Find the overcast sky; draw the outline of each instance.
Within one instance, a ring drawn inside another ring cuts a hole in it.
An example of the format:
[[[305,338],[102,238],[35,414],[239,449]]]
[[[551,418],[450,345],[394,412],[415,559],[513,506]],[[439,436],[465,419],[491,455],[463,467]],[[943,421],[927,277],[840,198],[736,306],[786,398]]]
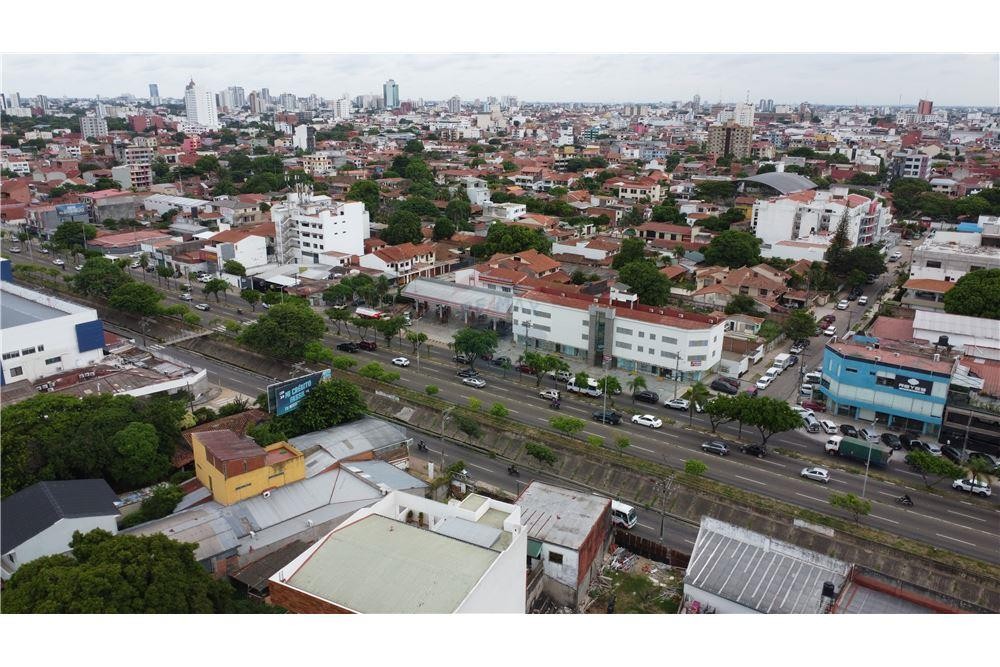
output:
[[[913,104],[924,96],[939,105],[995,106],[999,104],[1000,58],[997,54],[975,55],[941,54],[744,54],[588,54],[445,54],[299,55],[75,54],[33,55],[3,55],[3,92],[58,97],[116,96],[126,92],[146,98],[149,83],[158,83],[161,97],[181,97],[189,76],[216,91],[235,84],[250,90],[268,87],[272,95],[289,92],[304,96],[314,93],[327,98],[381,92],[382,82],[391,77],[400,85],[400,99],[445,99],[456,94],[466,100],[513,94],[523,101],[587,101],[604,102],[689,100],[696,92],[706,102],[739,100],[769,98],[778,103],[810,102],[824,104]]]

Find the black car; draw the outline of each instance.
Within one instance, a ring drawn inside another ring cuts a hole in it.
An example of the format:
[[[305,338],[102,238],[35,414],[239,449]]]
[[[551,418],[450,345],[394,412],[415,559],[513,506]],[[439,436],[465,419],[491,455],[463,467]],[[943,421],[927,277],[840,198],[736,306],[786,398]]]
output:
[[[758,458],[763,458],[767,456],[767,450],[765,446],[758,444],[752,444],[748,445],[744,445],[740,447],[740,451],[749,455],[755,456]]]
[[[470,357],[464,353],[459,353],[454,357],[454,361],[458,363],[465,364],[470,364],[472,361],[471,357]]]
[[[377,349],[377,345],[375,341],[362,340],[358,343],[358,347],[363,350],[370,351],[374,351]]]
[[[642,390],[644,391],[637,392],[633,394],[633,399],[637,401],[654,404],[659,403],[659,395],[655,392],[648,390]]]
[[[464,369],[457,372],[457,376],[463,378],[469,378],[478,377],[479,373],[473,369],[469,368],[470,369]]]
[[[344,342],[340,343],[336,346],[338,350],[347,352],[354,353],[358,352],[359,348],[357,344],[352,342]]]
[[[858,432],[856,428],[852,425],[848,424],[842,424],[839,429],[841,433],[845,436],[856,438],[858,437]]]
[[[499,356],[492,359],[491,363],[496,366],[512,365],[510,358],[505,356]]]
[[[967,456],[961,449],[950,445],[946,445],[941,448],[942,455],[958,465],[962,465]]]
[[[883,433],[880,437],[882,443],[894,450],[898,450],[902,449],[902,444],[899,436],[893,433]]]
[[[713,380],[710,386],[713,390],[731,395],[735,395],[739,393],[739,388],[721,378],[717,378],[716,380]]]
[[[593,413],[592,417],[595,421],[607,424],[618,425],[621,421],[621,416],[619,413],[612,411],[600,411]]]
[[[993,470],[1000,472],[1000,458],[993,455],[977,451],[968,451],[968,460],[971,462],[980,460],[986,463],[987,465],[992,466]]]
[[[799,361],[799,357],[794,354],[791,354],[788,360],[788,367],[791,367],[796,365]]]
[[[859,295],[854,291],[852,291],[845,297],[849,301],[853,301],[857,299]]]
[[[898,436],[903,449],[909,450],[913,447],[912,443],[918,440],[918,436],[916,434],[908,432],[904,432]]]
[[[719,441],[707,441],[702,443],[701,447],[705,452],[718,454],[720,456],[724,456],[729,454],[729,448],[726,443]]]

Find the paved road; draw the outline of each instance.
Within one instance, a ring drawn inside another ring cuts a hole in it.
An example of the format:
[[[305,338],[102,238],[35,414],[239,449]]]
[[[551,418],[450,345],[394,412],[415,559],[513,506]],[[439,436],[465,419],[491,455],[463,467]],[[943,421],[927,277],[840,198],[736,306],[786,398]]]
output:
[[[804,462],[774,453],[763,461],[736,452],[725,458],[704,454],[698,446],[708,438],[701,433],[682,427],[689,416],[657,406],[632,406],[627,398],[617,397],[617,407],[677,419],[679,424],[654,430],[624,422],[617,427],[592,422],[589,417],[602,402],[573,395],[565,398],[560,414],[586,419],[587,426],[580,436],[597,435],[610,444],[618,435],[627,435],[631,442],[629,453],[677,468],[690,458],[702,460],[709,466],[707,476],[731,485],[811,509],[831,513],[827,495],[833,491],[863,494],[874,503],[872,513],[865,521],[889,532],[992,562],[1000,562],[1000,513],[995,499],[971,498],[945,487],[939,495],[904,487],[901,483],[920,485],[920,477],[891,463],[889,470],[882,473],[894,481],[886,482],[836,469],[836,460],[830,461],[832,480],[828,488],[798,476]],[[412,366],[400,369],[400,384],[421,392],[429,383],[439,387],[442,399],[465,404],[470,396],[478,397],[486,409],[494,402],[504,403],[516,420],[543,427],[556,413],[538,396],[534,377],[521,377],[515,372],[504,372],[481,361],[478,365],[489,385],[479,390],[460,384],[454,372],[459,368],[442,349],[419,357],[410,354],[411,346],[394,343],[393,349],[358,353],[358,363],[365,363],[369,357],[387,364],[392,357],[404,354],[412,359]],[[168,352],[184,361],[207,367],[214,381],[251,395],[259,394],[270,380],[172,347]],[[767,444],[823,460],[822,437],[798,431],[775,435]],[[908,492],[916,503],[910,510],[894,503],[892,499]],[[719,431],[723,438],[735,439],[737,427],[725,424]],[[218,313],[234,313],[236,305],[219,304]],[[706,429],[709,423],[698,414],[692,424]],[[554,380],[544,379],[541,387],[556,387]],[[751,441],[755,435],[746,429],[743,439]],[[332,344],[342,339],[330,334],[326,340]]]

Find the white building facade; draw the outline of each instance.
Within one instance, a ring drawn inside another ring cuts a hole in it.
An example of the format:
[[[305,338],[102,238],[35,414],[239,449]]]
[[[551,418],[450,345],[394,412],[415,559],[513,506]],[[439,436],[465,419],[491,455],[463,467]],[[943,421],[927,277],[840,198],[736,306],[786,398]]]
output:
[[[313,195],[310,190],[303,188],[296,192],[288,193],[285,203],[275,204],[270,211],[275,227],[276,256],[280,263],[320,263],[323,253],[333,252],[359,256],[364,254],[364,240],[370,237],[370,225],[369,214],[362,202],[334,202],[330,197]]]
[[[187,123],[192,126],[197,126],[209,130],[215,130],[219,128],[218,114],[216,105],[215,96],[211,91],[197,85],[191,80],[185,89],[185,104]]]
[[[833,235],[842,219],[846,219],[848,239],[853,246],[871,245],[881,240],[891,221],[890,211],[880,201],[854,194],[847,194],[846,188],[835,188],[830,191],[806,191],[780,197],[755,202],[750,221],[750,229],[763,243],[765,249],[782,241],[794,241],[824,234]]]

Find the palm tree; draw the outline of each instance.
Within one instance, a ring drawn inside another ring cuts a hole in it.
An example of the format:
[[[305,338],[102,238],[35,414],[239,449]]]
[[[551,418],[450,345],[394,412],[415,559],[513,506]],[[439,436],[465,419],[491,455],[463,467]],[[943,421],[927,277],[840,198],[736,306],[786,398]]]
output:
[[[689,425],[693,423],[693,415],[697,404],[704,407],[711,395],[707,386],[699,381],[693,384],[689,390]]]
[[[611,397],[611,403],[614,407],[614,401],[613,397],[616,393],[620,393],[622,388],[620,382],[616,376],[606,375],[599,382],[600,387],[605,394]]]
[[[145,282],[145,278],[146,270],[150,263],[150,261],[147,253],[142,253],[139,259],[139,264],[142,270],[143,279]]]
[[[636,393],[647,388],[647,384],[643,376],[637,375],[630,379],[627,384],[632,394],[632,402],[634,403],[635,398],[634,397]]]
[[[990,483],[993,472],[993,467],[984,458],[978,457],[967,459],[964,467],[970,473],[972,480],[981,480]]]

